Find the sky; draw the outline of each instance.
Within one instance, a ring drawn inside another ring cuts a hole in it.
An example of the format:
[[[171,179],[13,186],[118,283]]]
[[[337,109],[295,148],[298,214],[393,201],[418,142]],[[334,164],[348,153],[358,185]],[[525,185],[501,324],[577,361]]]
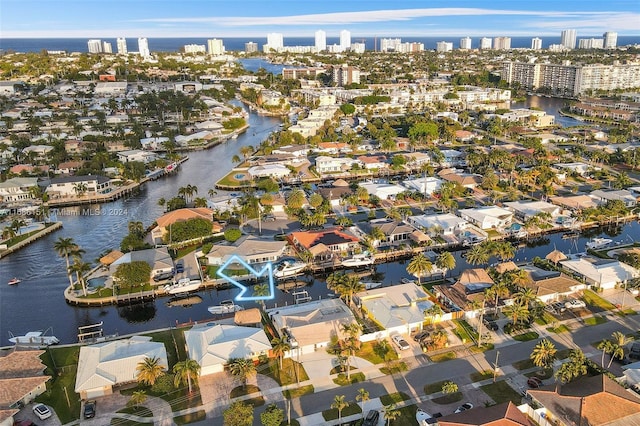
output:
[[[385,36],[409,37],[462,36],[559,36],[562,29],[576,29],[578,37],[599,36],[606,31],[614,31],[621,35],[640,35],[640,0],[620,0],[606,1],[544,0],[528,1],[518,0],[468,1],[416,0],[325,0],[321,1],[303,0],[0,0],[0,38],[54,38],[65,37],[88,38],[143,37],[266,37],[267,33],[278,32],[291,37],[312,37],[316,30],[323,29],[329,37],[337,37],[343,28],[351,31],[354,42],[359,37]]]

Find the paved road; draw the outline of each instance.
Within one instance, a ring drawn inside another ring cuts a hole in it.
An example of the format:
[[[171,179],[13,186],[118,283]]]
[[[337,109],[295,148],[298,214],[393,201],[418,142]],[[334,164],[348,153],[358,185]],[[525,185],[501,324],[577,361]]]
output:
[[[345,395],[347,401],[354,401],[359,388],[365,388],[372,398],[394,392],[403,392],[412,397],[422,396],[424,384],[445,380],[452,380],[461,385],[470,383],[469,373],[490,369],[496,358],[496,354],[499,350],[498,365],[506,366],[520,360],[527,359],[538,340],[533,340],[528,342],[517,343],[481,354],[476,354],[439,364],[431,364],[423,357],[416,357],[412,369],[405,374],[375,378],[362,383],[315,393],[311,395],[306,395],[292,402],[292,419],[329,409],[336,394]],[[620,317],[611,313],[607,322],[599,325],[582,327],[571,333],[551,334],[546,336],[553,341],[558,349],[579,347],[586,353],[594,353],[598,352],[589,345],[594,342],[610,336],[615,331],[620,331],[626,334],[640,332],[640,315]],[[260,425],[259,414],[264,408],[255,409],[254,425]],[[222,424],[222,419],[218,418],[198,423],[202,425],[209,424],[213,420],[215,424]],[[284,409],[284,403],[280,403],[279,406]]]

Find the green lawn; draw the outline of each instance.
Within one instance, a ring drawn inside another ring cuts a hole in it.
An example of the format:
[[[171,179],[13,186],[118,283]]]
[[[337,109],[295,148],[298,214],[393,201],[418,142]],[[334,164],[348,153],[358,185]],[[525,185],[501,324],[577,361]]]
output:
[[[124,413],[133,415],[141,417],[153,417],[153,413],[152,412],[149,408],[142,406],[135,407],[135,406],[129,407],[131,406],[127,406],[115,412],[120,413]]]
[[[408,405],[410,406],[405,406],[398,409],[400,416],[396,419],[390,422],[390,426],[416,426],[416,419],[417,405]],[[383,418],[383,415],[380,416]]]
[[[496,404],[498,404],[509,401],[512,401],[514,404],[519,405],[522,399],[521,395],[513,389],[504,381],[499,381],[497,382],[482,386],[479,388],[481,389],[494,400]]]
[[[483,344],[480,346],[474,345],[468,348],[472,353],[481,353],[494,349],[494,344],[492,343],[486,343],[488,344]]]
[[[450,360],[456,359],[456,353],[452,351],[449,351],[442,353],[428,356],[434,362],[442,362]]]
[[[532,360],[530,359],[527,359],[519,361],[513,363],[512,366],[518,370],[524,370],[529,369],[535,367]]]
[[[550,378],[553,374],[553,369],[551,368],[549,369],[543,369],[525,374],[526,377],[537,377],[544,380]],[[541,373],[543,374],[538,374]]]
[[[484,370],[486,371],[479,372],[475,372],[470,374],[470,379],[471,377],[472,382],[477,382],[488,379],[493,377],[494,372],[490,370]]]
[[[512,335],[513,339],[519,341],[524,342],[536,339],[539,337],[538,333],[533,331],[529,331],[524,333],[513,336]]]
[[[601,297],[594,292],[590,290],[584,290],[583,295],[583,300],[589,305],[598,307],[604,310],[609,310],[616,309],[614,305]]]
[[[453,320],[452,322],[455,324],[456,328],[454,332],[463,342],[467,342],[476,341],[478,335],[476,331],[464,320]]]
[[[380,396],[380,400],[384,406],[387,406],[392,404],[396,404],[406,400],[410,399],[409,395],[406,394],[402,392],[396,392],[391,394],[385,395]]]
[[[77,346],[73,347],[49,347],[41,357],[42,361],[46,365],[45,374],[53,377],[46,384],[47,390],[42,394],[36,398],[36,401],[43,403],[52,407],[63,424],[79,419],[80,415],[81,405],[79,394],[74,392],[78,359],[80,347]],[[69,396],[69,406],[67,403],[64,388]]]
[[[268,363],[258,365],[257,369],[258,373],[263,374],[273,379],[282,386],[293,384],[304,381],[309,380],[309,378],[302,364],[296,362],[289,358],[283,358],[282,369],[280,369],[278,360],[274,358],[269,360]],[[296,379],[296,374],[299,374],[299,380]]]
[[[198,411],[184,415],[175,417],[173,419],[176,424],[180,425],[203,421],[206,420],[206,410],[198,410]]]
[[[248,384],[245,386],[239,386],[231,390],[230,395],[231,399],[246,395],[249,395],[255,393],[260,392],[260,388],[254,385]],[[249,399],[244,400],[245,403],[253,405],[254,408],[264,405],[265,401],[263,396],[256,396]]]
[[[634,310],[630,308],[627,308],[623,310],[620,310],[617,314],[620,316],[635,315],[637,312]]]
[[[607,319],[603,317],[595,316],[596,317],[591,317],[587,318],[584,320],[584,324],[590,326],[602,324],[608,321]]]
[[[176,329],[172,327],[171,329],[147,334],[145,335],[152,337],[153,341],[163,343],[167,352],[167,356],[170,370],[177,362],[187,360],[186,343],[184,336],[184,332],[185,328]]]
[[[448,394],[432,399],[432,401],[438,404],[443,405],[447,405],[462,400],[463,396],[462,392],[453,392],[455,393]]]
[[[343,418],[354,414],[358,414],[362,412],[360,407],[357,403],[353,402],[349,402],[347,407],[343,409],[341,414]],[[338,410],[333,408],[322,411],[322,415],[325,420],[329,421],[338,419]]]
[[[546,328],[547,331],[552,332],[558,334],[570,331],[570,329],[564,324],[560,324],[560,325],[554,328],[555,327],[550,327]]]
[[[442,386],[449,380],[445,380],[443,381],[435,382],[424,386],[424,391],[426,395],[429,395],[443,391],[442,390]]]
[[[408,370],[408,365],[403,361],[391,361],[384,367],[380,368],[380,370],[383,374],[388,375],[402,372]]]
[[[290,399],[301,397],[301,396],[314,393],[314,389],[313,385],[306,385],[294,389],[286,390],[282,392],[285,398]]]
[[[341,373],[335,378],[333,380],[334,383],[340,386],[345,386],[365,381],[365,377],[363,373],[359,372],[350,374],[350,379],[347,379],[346,373]]]
[[[546,325],[551,324],[556,321],[555,317],[554,317],[548,312],[544,311],[542,315],[536,318],[535,318],[534,322],[539,325]]]
[[[355,356],[362,358],[374,364],[380,364],[385,362],[385,360],[380,353],[376,352],[376,343],[378,343],[374,341],[372,342],[367,342],[362,344],[360,348],[355,354]],[[387,355],[386,355],[390,360],[394,360],[398,359],[398,355],[391,349]]]

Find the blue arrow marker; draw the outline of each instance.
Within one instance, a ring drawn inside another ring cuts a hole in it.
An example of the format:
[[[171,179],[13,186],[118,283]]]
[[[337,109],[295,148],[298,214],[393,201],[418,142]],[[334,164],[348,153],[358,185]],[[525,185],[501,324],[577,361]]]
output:
[[[217,270],[216,274],[220,277],[225,279],[242,290],[240,292],[235,298],[235,301],[251,301],[270,300],[275,298],[275,286],[272,272],[273,268],[271,263],[267,263],[259,272],[251,266],[243,259],[234,254]],[[253,275],[257,278],[266,274],[269,281],[269,295],[263,296],[244,296],[248,289],[246,286],[232,277],[225,274],[225,270],[231,263],[238,263],[249,271],[249,273]]]

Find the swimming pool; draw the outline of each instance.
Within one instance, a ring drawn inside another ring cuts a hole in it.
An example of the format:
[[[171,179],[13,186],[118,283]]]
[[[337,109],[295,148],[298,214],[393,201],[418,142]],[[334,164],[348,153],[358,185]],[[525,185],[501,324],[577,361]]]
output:
[[[101,276],[97,277],[94,277],[87,280],[87,287],[89,288],[93,288],[104,287],[107,279],[109,277],[105,276]]]

